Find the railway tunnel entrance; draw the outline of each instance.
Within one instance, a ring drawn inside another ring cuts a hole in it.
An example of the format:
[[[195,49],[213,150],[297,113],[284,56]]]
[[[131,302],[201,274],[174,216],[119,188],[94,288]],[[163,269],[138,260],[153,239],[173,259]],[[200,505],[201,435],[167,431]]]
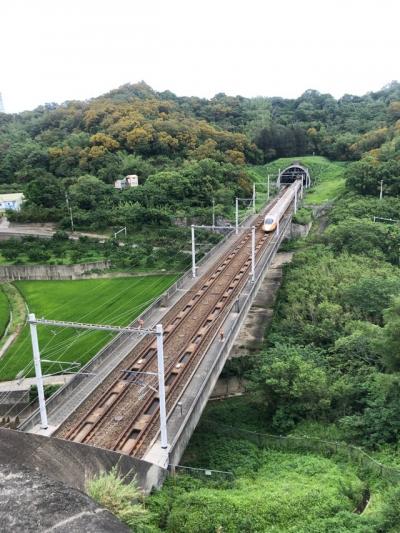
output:
[[[291,165],[279,172],[278,181],[278,185],[286,184],[290,184],[301,178],[303,179],[303,183],[305,187],[309,187],[311,184],[311,179],[309,170],[306,166],[301,165],[299,161],[294,161]]]

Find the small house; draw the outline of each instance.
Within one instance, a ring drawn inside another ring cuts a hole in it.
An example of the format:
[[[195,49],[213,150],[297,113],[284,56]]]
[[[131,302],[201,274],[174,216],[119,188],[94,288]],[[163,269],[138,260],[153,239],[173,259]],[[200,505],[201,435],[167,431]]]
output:
[[[138,185],[138,176],[136,175],[128,175],[122,179],[119,179],[115,181],[114,186],[115,189],[123,189],[131,187],[137,187]]]
[[[7,210],[19,211],[23,202],[25,198],[23,193],[8,193],[4,194],[0,194],[0,212]]]

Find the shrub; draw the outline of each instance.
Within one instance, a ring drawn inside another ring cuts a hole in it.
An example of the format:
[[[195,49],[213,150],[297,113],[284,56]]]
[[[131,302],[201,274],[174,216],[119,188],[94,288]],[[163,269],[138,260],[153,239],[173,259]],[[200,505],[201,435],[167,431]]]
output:
[[[134,478],[126,484],[126,477],[121,476],[118,472],[115,466],[107,473],[102,473],[88,482],[86,487],[89,495],[96,501],[118,517],[123,522],[132,528],[136,528],[146,523],[148,519],[148,514],[141,501],[142,496]]]
[[[293,222],[297,224],[304,225],[305,225],[309,224],[312,220],[312,211],[306,208],[302,208],[297,211],[297,212],[293,217]]]

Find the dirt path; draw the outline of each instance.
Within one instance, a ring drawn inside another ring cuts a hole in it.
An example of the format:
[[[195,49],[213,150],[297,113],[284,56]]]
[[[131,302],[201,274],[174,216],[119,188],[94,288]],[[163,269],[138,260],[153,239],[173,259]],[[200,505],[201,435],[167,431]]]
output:
[[[26,320],[27,310],[26,303],[18,289],[11,283],[4,282],[2,285],[2,290],[6,295],[9,302],[10,310],[10,320],[5,333],[0,341],[0,358],[5,354],[16,338],[21,330]]]

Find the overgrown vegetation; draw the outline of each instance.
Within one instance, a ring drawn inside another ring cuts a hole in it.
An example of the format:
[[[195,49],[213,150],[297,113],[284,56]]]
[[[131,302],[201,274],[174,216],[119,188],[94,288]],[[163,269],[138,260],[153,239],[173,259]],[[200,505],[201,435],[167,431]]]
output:
[[[96,501],[114,514],[123,522],[132,528],[133,531],[143,530],[141,529],[148,521],[148,513],[142,503],[142,496],[134,479],[127,482],[126,478],[120,475],[116,467],[114,467],[107,473],[103,473],[92,479],[87,484],[86,489],[89,495]]]

